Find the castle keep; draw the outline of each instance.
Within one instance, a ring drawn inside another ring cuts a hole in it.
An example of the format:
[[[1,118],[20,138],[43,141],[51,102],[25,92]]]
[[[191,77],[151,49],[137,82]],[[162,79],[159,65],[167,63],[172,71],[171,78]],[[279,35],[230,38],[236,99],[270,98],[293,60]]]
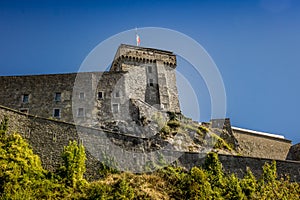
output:
[[[100,149],[104,147],[108,151],[113,151],[108,147],[107,142],[112,141],[128,151],[139,152],[154,151],[172,142],[175,151],[184,152],[179,160],[182,165],[189,167],[201,163],[198,153],[202,153],[201,150],[200,138],[197,128],[200,124],[184,117],[181,113],[176,84],[176,55],[168,51],[121,44],[118,49],[109,70],[104,72],[86,72],[62,74],[11,76],[0,76],[0,83],[1,87],[0,94],[0,120],[7,116],[11,119],[10,132],[17,130],[30,142],[35,152],[39,154],[45,167],[51,170],[59,165],[61,161],[59,155],[65,145],[67,145],[69,140],[77,140],[83,143],[88,149]],[[229,119],[223,120],[221,128],[218,124],[221,120],[213,120],[208,123],[201,124],[233,145],[244,157],[237,157],[233,154],[221,152],[221,160],[228,171],[245,171],[246,166],[258,167],[251,162],[256,161],[262,165],[262,160],[275,159],[280,163],[280,169],[282,173],[294,174],[292,179],[300,181],[299,162],[293,161],[285,161],[292,143],[282,136],[244,129],[231,126]],[[158,133],[162,128],[153,122],[153,116],[159,114],[161,118],[167,120],[171,113],[183,118],[181,122],[186,123],[184,127],[177,132],[177,138],[162,139]],[[97,161],[96,156],[87,151],[88,159],[87,166],[89,175],[95,176],[94,172],[97,167]],[[125,161],[133,158],[124,156]],[[136,160],[137,164],[144,161]],[[291,154],[288,158],[295,158]],[[167,153],[171,158],[172,153]],[[292,167],[287,169],[285,165]],[[75,125],[80,126],[79,130]]]
[[[154,49],[137,47],[128,45],[121,45],[118,49],[110,69],[108,72],[91,72],[64,74],[38,75],[28,76],[8,76],[0,78],[0,84],[4,87],[0,92],[0,104],[26,113],[47,118],[56,118],[62,121],[69,122],[74,122],[89,126],[98,127],[105,121],[118,120],[133,121],[142,114],[147,116],[151,110],[156,109],[159,111],[169,111],[179,113],[180,111],[175,73],[176,63],[176,57],[172,52]],[[134,109],[138,112],[133,113]]]

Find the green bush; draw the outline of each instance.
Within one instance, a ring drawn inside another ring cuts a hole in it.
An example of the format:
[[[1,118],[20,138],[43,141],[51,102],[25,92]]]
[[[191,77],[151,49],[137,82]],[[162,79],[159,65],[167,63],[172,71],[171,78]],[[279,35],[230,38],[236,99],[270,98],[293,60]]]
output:
[[[209,132],[209,129],[206,127],[202,125],[201,125],[197,128],[204,134],[205,134]]]
[[[50,173],[43,169],[39,157],[35,155],[27,142],[18,134],[7,134],[8,121],[7,118],[0,123],[0,199],[104,199],[204,199],[271,199],[299,199],[300,189],[299,183],[291,183],[288,177],[278,179],[276,169],[276,162],[266,163],[263,167],[263,174],[258,181],[248,168],[246,174],[241,180],[234,174],[226,175],[216,153],[209,153],[202,168],[198,167],[193,167],[189,172],[179,167],[167,167],[159,170],[151,174],[143,174],[139,175],[127,173],[115,173],[112,171],[106,171],[106,175],[97,181],[91,182],[87,182],[83,177],[85,170],[85,152],[83,146],[79,145],[75,142],[71,142],[64,149],[62,156],[64,164],[59,173]],[[159,162],[163,163],[164,160],[162,156]],[[108,158],[108,163],[114,159]]]
[[[175,129],[177,128],[180,127],[180,122],[176,120],[170,120],[170,122],[169,120],[167,124],[170,128]]]
[[[170,127],[166,125],[166,126],[163,127],[160,132],[164,134],[165,135],[169,135],[171,131]]]
[[[85,167],[85,162],[86,158],[85,151],[83,145],[78,145],[76,141],[69,141],[69,145],[65,147],[63,153],[62,152],[62,157],[64,161],[64,165],[60,168],[62,178],[65,180],[67,185],[73,188],[78,188],[87,183],[83,176],[85,172],[86,168]]]

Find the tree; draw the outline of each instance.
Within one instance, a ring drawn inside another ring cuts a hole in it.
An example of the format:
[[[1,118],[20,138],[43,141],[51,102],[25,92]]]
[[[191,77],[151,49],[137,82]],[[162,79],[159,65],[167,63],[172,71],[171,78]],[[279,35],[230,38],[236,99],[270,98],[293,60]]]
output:
[[[6,199],[26,199],[30,198],[34,196],[42,195],[39,190],[41,185],[48,184],[43,181],[46,171],[42,167],[41,162],[38,156],[34,154],[28,143],[17,133],[9,134],[7,132],[8,122],[8,118],[5,117],[3,121],[0,124],[0,194],[1,198]]]
[[[212,152],[207,155],[204,165],[204,169],[208,172],[210,180],[212,187],[216,186],[217,187],[222,187],[223,185],[223,180],[224,174],[222,165],[218,158],[218,154]]]
[[[210,184],[208,177],[206,173],[207,172],[202,169],[197,167],[193,167],[190,172],[190,176],[189,191],[189,199],[199,199],[208,200],[213,198],[212,193],[213,195],[213,191]]]
[[[65,146],[62,155],[63,161],[64,159],[64,164],[60,170],[61,170],[61,175],[65,180],[67,185],[76,188],[80,187],[81,185],[86,183],[86,181],[83,176],[85,172],[86,168],[85,167],[85,162],[86,158],[84,146],[80,144],[79,146],[76,141],[70,141],[68,146]]]
[[[246,174],[240,182],[240,184],[244,194],[249,198],[247,199],[252,199],[256,196],[255,195],[257,188],[257,183],[256,179],[253,174],[249,168],[247,168],[247,170]]]

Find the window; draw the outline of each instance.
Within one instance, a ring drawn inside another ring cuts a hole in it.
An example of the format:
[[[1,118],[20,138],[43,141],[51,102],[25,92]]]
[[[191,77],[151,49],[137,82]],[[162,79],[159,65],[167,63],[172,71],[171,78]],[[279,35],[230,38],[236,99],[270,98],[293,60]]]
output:
[[[150,66],[148,66],[148,73],[152,73],[152,67]]]
[[[29,101],[29,94],[24,94],[22,97],[22,102],[24,103],[28,103]]]
[[[61,101],[61,93],[55,93],[55,101]]]
[[[20,112],[28,114],[29,113],[29,109],[27,108],[22,108],[21,107]]]
[[[120,97],[120,92],[118,91],[115,92],[115,97],[118,98]]]
[[[61,109],[54,109],[53,112],[53,117],[58,118],[62,117],[61,116],[60,113],[61,115],[60,110]]]
[[[78,108],[77,116],[80,117],[84,117],[84,108]]]
[[[149,79],[149,85],[151,86],[155,85],[153,83],[153,79]]]
[[[114,113],[118,113],[119,111],[119,104],[113,104],[112,107],[112,112]]]
[[[163,110],[164,109],[168,109],[168,104],[164,103],[162,105]]]
[[[98,99],[103,99],[103,92],[101,91],[99,92],[98,93]]]
[[[79,97],[79,99],[84,99],[85,97],[85,93],[84,92],[80,92]]]

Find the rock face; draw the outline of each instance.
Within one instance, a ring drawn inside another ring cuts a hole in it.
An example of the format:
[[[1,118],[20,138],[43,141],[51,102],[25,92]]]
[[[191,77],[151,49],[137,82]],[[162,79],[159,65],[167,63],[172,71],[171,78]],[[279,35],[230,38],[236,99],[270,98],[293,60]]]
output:
[[[290,149],[288,154],[287,159],[288,160],[300,161],[300,143],[293,145]]]

